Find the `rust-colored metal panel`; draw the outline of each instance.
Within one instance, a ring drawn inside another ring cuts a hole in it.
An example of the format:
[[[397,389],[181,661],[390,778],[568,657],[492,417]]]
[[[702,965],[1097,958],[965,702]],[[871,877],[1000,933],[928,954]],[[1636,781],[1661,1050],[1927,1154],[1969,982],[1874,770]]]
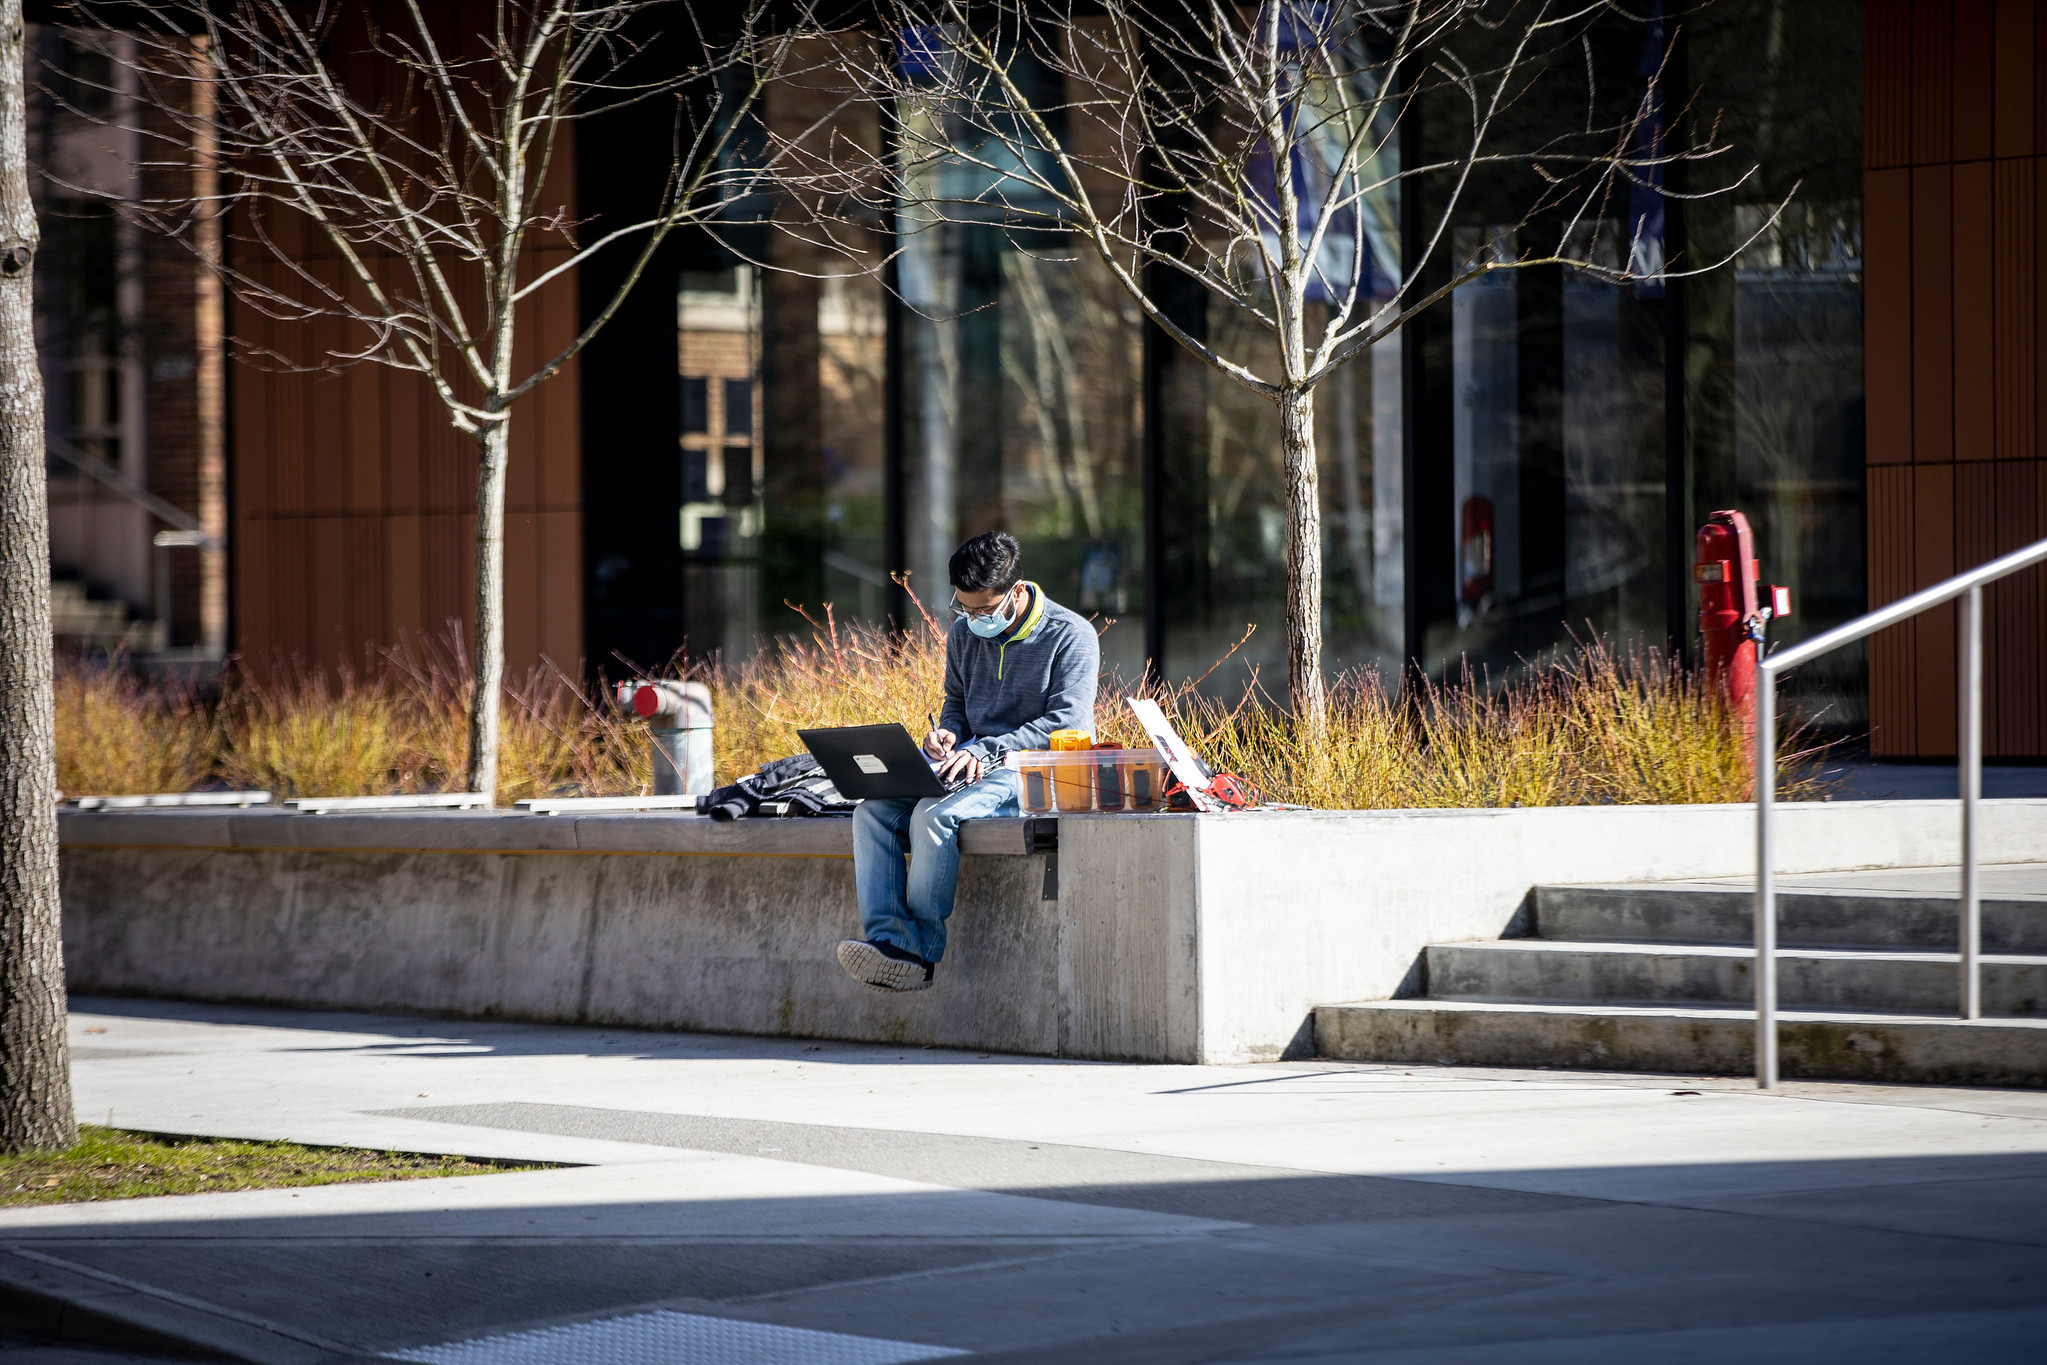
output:
[[[290,668],[293,659],[302,660],[308,656],[308,634],[313,618],[308,581],[308,550],[305,518],[299,517],[270,519],[262,528],[270,544],[271,586],[269,596],[270,636],[266,653],[252,658],[260,669]]]
[[[1958,463],[1955,478],[1953,573],[1965,572],[1995,558],[1997,542],[1996,487],[1997,466],[1990,462],[1979,462],[1965,465]]]
[[[1996,266],[1992,279],[1995,347],[1995,455],[2002,460],[2029,460],[2038,454],[2038,355],[2040,340],[2036,314],[2039,244],[2034,181],[2038,159],[2028,157],[1995,162],[1992,215]]]
[[[1953,160],[1953,13],[1951,0],[1914,0],[1912,21],[1911,74],[1910,157],[1914,165],[1942,164]]]
[[[1869,171],[1865,176],[1864,287],[1867,459],[1870,464],[1908,463],[1912,458],[1912,334],[1911,171],[1903,169]]]
[[[271,513],[281,516],[303,515],[307,509],[305,446],[307,415],[307,391],[311,378],[304,374],[246,370],[239,377],[262,385],[269,391],[272,416],[267,450],[250,454],[267,462],[272,473]],[[236,456],[241,459],[243,452],[238,444]]]
[[[2038,12],[2037,0],[2035,0],[2033,19],[2033,37],[2032,64],[2034,72],[2034,135],[2033,150],[2035,155],[2047,154],[2047,80],[2040,80],[2038,73],[2047,70],[2047,23]]]
[[[1912,407],[1912,458],[1916,463],[1945,462],[1953,460],[1953,167],[1923,165],[1912,170]]]
[[[2036,715],[2038,745],[2030,752],[2033,757],[2047,756],[2047,569],[2036,568],[2027,573],[2034,587],[2032,626],[2035,645],[2030,668],[2024,675],[2032,680],[2033,692],[2032,704]],[[2033,517],[2031,539],[2047,536],[2047,460],[2033,464]]]
[[[426,630],[429,623],[425,611],[422,546],[422,520],[417,514],[397,513],[380,519],[384,545],[384,613],[392,644],[398,644]]]
[[[1994,57],[1995,0],[1953,0],[1953,100],[1952,156],[1957,162],[1989,159],[1994,147],[1996,61]]]
[[[346,405],[346,388],[339,373],[315,367],[307,374],[305,435],[300,457],[304,465],[305,509],[317,515],[340,513],[347,505],[348,436],[351,416]],[[300,342],[299,363],[311,367],[323,366],[327,357],[348,346],[353,332],[339,319],[314,316],[294,329]],[[309,264],[308,270],[325,288],[337,290],[341,287],[339,263],[321,259]]]
[[[425,586],[429,631],[440,631],[448,621],[460,622],[465,632],[473,620],[471,584],[473,580],[473,518],[451,513],[437,513],[422,517],[428,571]]]
[[[358,515],[383,513],[385,506],[384,479],[384,455],[385,437],[381,412],[386,366],[365,364],[353,367],[343,376],[341,399],[345,408],[347,427],[345,499],[348,512]]]
[[[539,496],[541,505],[551,508],[581,507],[580,440],[580,361],[572,360],[536,394],[540,445],[543,455]],[[539,298],[539,327],[546,337],[572,338],[578,325],[577,298],[572,282],[566,287],[544,292]]]
[[[2036,257],[2032,277],[2032,341],[2034,372],[2031,387],[2034,428],[2034,454],[2047,459],[2047,442],[2041,441],[2042,410],[2047,401],[2041,396],[2047,393],[2047,277],[2039,270]],[[2033,197],[2032,228],[2036,253],[2039,233],[2047,224],[2047,169],[2043,169],[2040,157],[2030,161]],[[2019,310],[2024,311],[2024,299],[2015,301]],[[2047,24],[2041,24],[2041,32],[2047,35]]]
[[[1916,624],[1913,681],[1919,755],[1929,757],[1955,754],[1956,663],[1954,607],[1950,604],[1920,614]],[[1955,517],[1956,466],[1922,465],[1913,468],[1913,552],[1915,589],[1934,585],[1958,572]]]
[[[268,522],[238,514],[234,517],[230,532],[232,548],[231,569],[232,616],[238,631],[233,646],[248,663],[259,663],[272,653],[272,597],[277,579],[271,562],[271,547]]]
[[[553,509],[575,508],[581,506],[580,471],[580,428],[579,365],[572,361],[557,379],[534,396],[541,461],[538,506]]]
[[[530,394],[513,409],[510,424],[506,495],[506,507],[529,510],[536,506],[540,484],[540,466],[545,454],[538,439],[539,415],[535,402],[539,394]]]
[[[1985,160],[1955,166],[1953,211],[1954,459],[1988,461],[1995,457],[1995,380],[1993,308],[1993,164]]]
[[[2034,105],[2037,76],[2034,27],[2037,22],[2037,0],[1997,0],[1995,19],[1995,121],[1994,154],[1999,157],[2027,156],[2036,153]]]
[[[1873,466],[1867,472],[1868,602],[1873,609],[1907,595],[1912,585],[1912,467],[1902,465]],[[1915,626],[1910,622],[1872,636],[1869,645],[1871,748],[1879,756],[1907,756],[1917,751],[1916,713],[1912,704],[1912,662]]]
[[[1997,530],[1997,512],[1996,507],[1998,466],[1994,462],[1957,463],[1955,474],[1955,572],[1963,572],[1996,558]],[[1986,657],[1986,697],[1994,697],[1999,690],[1990,676]],[[1993,731],[1994,710],[1987,710],[1984,729],[1987,738]]]
[[[313,516],[304,520],[302,545],[309,589],[309,631],[304,653],[309,663],[328,668],[347,663],[352,668],[361,666],[360,644],[354,633],[352,566],[348,552],[347,518],[339,516]]]
[[[350,515],[335,519],[342,525],[346,548],[343,568],[348,577],[345,586],[348,605],[345,650],[358,668],[373,669],[382,664],[381,651],[397,641],[389,622],[385,599],[384,518],[380,515]]]
[[[419,376],[386,370],[380,373],[383,391],[382,414],[385,508],[392,514],[418,514],[424,506],[424,478],[422,454],[419,444],[422,405],[435,403]]]
[[[437,402],[421,404],[418,426],[413,437],[419,452],[426,491],[425,510],[436,513],[458,513],[474,505],[475,447],[470,438],[456,431],[445,418],[442,406]]]
[[[1992,585],[1986,594],[1985,680],[1987,689],[1985,726],[1986,752],[1999,757],[2030,757],[2042,754],[2042,687],[2040,681],[2040,623],[2041,571],[2035,568]],[[1995,554],[2004,554],[2047,536],[2047,527],[2041,526],[2038,488],[2038,462],[2002,462],[1995,466]]]
[[[364,364],[335,375],[238,368],[234,379],[237,645],[267,657],[362,664],[367,653],[420,629],[436,637],[471,613],[475,447],[451,423],[423,377]],[[507,616],[514,668],[528,667],[557,635],[572,651],[580,637],[580,426],[572,365],[514,408],[515,437],[508,509],[524,518],[519,563],[508,566]],[[579,319],[576,280],[568,274],[520,309],[518,359],[529,372],[574,336]],[[360,342],[360,331],[331,318],[283,324],[242,309],[243,338],[306,365]],[[358,24],[374,18],[387,0],[343,8],[337,47],[345,77],[377,98],[402,94],[402,78],[367,58]],[[335,252],[294,214],[271,212],[264,223],[315,281],[334,289],[343,277]],[[573,139],[554,149],[546,197],[574,214],[575,164]],[[246,222],[236,236],[238,263],[255,277],[288,286],[293,275],[251,246]],[[452,33],[488,32],[490,0],[463,0],[449,10]],[[529,250],[529,273],[565,257],[568,233],[544,234]],[[474,311],[482,301],[475,271],[457,271],[453,287],[461,305]],[[405,289],[400,262],[383,255],[372,262],[385,284]],[[535,518],[557,515],[560,533],[539,534]]]
[[[542,568],[540,579],[540,652],[567,671],[574,672],[583,650],[581,571],[581,510],[548,510],[539,514],[539,552]]]
[[[274,390],[243,362],[244,351],[267,345],[270,320],[256,309],[230,304],[229,325],[235,343],[230,359],[231,428],[235,447],[229,470],[233,485],[233,506],[239,518],[267,515],[275,509],[274,468],[269,452],[274,444]],[[238,617],[245,611],[238,596],[235,613]]]
[[[531,666],[538,658],[539,628],[538,618],[540,566],[538,552],[538,528],[535,513],[510,511],[505,518],[505,648],[509,674],[515,676]]]
[[[1864,156],[1866,169],[1902,167],[1910,161],[1911,57],[1911,0],[1866,0],[1864,25],[1865,79],[1864,104],[1865,135]]]

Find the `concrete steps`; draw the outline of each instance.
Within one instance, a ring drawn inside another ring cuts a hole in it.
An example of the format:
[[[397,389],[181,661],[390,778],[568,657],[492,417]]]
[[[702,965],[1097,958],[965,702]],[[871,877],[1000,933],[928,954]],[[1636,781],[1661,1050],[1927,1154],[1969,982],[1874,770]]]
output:
[[[1730,1006],[1657,1007],[1608,1004],[1506,1004],[1420,999],[1328,1006],[1316,1010],[1316,1037],[1321,1055],[1341,1060],[1739,1075],[1754,1070],[1752,1011]],[[1874,1082],[2038,1087],[2047,1084],[2047,1019],[1946,1020],[1924,1016],[1782,1011],[1780,1015],[1780,1068],[1783,1076]]]
[[[1360,1061],[1737,1073],[1753,1069],[1752,903],[1749,892],[1720,885],[1538,887],[1531,895],[1533,937],[1433,945],[1425,951],[1426,998],[1330,1005],[1316,1011],[1317,1048],[1322,1056]],[[1956,1020],[1959,993],[1955,898],[1927,891],[1924,877],[1898,879],[1900,888],[1789,888],[1780,898],[1779,984],[1783,1075],[1849,1080],[2047,1086],[2047,896],[2003,895],[1984,901],[1983,1020]]]
[[[1752,891],[1690,884],[1650,885],[1537,887],[1532,894],[1538,936],[1559,940],[1638,943],[1751,943],[1753,920]],[[1825,948],[1896,948],[1952,952],[1957,946],[1958,902],[1954,895],[1872,891],[1805,891],[1785,889],[1777,895],[1779,946]],[[1987,895],[1980,900],[1985,953],[2047,954],[2047,900]]]
[[[1753,1000],[1753,952],[1748,946],[1552,942],[1536,939],[1431,946],[1426,957],[1430,999],[1448,1001],[1555,1003],[1598,1001],[1681,1004],[1736,1004]],[[1779,1001],[1782,1008],[1951,1014],[1959,1007],[1958,954],[1830,949],[1779,950]],[[2047,956],[1986,955],[1982,968],[1985,1013],[1999,1015],[2047,1015]]]
[[[74,579],[52,577],[50,584],[53,641],[60,650],[83,648],[108,653],[158,653],[165,647],[165,632],[162,623],[137,618],[123,602],[93,597],[84,584]]]

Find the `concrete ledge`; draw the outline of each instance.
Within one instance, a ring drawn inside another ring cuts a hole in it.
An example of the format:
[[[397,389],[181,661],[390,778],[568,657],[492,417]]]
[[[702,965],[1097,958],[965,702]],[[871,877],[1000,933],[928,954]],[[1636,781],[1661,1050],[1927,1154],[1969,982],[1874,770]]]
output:
[[[708,854],[730,856],[851,857],[851,818],[831,816],[718,821],[692,813],[629,812],[539,816],[513,811],[461,811],[304,814],[273,808],[229,811],[164,809],[59,812],[60,844],[67,848],[178,848],[226,851],[271,849],[440,852]],[[1056,829],[1056,821],[1025,818],[974,820],[961,827],[963,852],[990,855],[1031,853],[1031,825]]]
[[[1386,1063],[1437,1063],[1737,1075],[1754,1071],[1754,1014],[1738,1008],[1492,1005],[1481,1003],[1404,1000],[1324,1006],[1314,1013],[1318,1050],[1328,1058]],[[2047,1020],[1952,1020],[1896,1015],[1829,1015],[1780,1013],[1780,1072],[1787,1077],[1895,1083],[2036,1087],[2047,1085]]]
[[[894,997],[859,987],[836,966],[832,946],[859,931],[847,817],[717,821],[705,817],[631,813],[542,818],[508,811],[307,815],[264,812],[67,812],[60,820],[67,971],[78,991],[934,1044],[1033,1053],[1059,1052],[1057,903],[1043,900],[1046,853],[1030,854],[1031,820],[975,821],[966,826],[960,897],[941,991]]]
[[[1110,1059],[1227,1062],[1310,1055],[1316,1006],[1413,994],[1429,944],[1495,938],[1528,922],[1533,886],[1739,876],[1753,871],[1753,808],[1718,806],[1063,817],[1053,850],[1028,820],[974,822],[964,827],[961,892],[936,990],[900,997],[865,991],[837,969],[831,945],[858,930],[848,819],[713,820],[637,813],[539,817],[510,812],[299,815],[265,810],[67,812],[60,817],[67,968],[77,990],[864,1040]],[[1793,872],[1939,865],[1956,857],[1956,801],[1792,804],[1781,809],[1779,870]],[[2047,862],[2047,800],[1984,801],[1979,845],[1985,862]],[[1057,899],[1046,899],[1049,859],[1057,858]]]
[[[1199,1031],[1205,1060],[1259,1060],[1310,1052],[1308,1013],[1319,1004],[1420,994],[1422,954],[1431,943],[1487,939],[1527,929],[1534,886],[1753,875],[1755,809],[1747,804],[1279,814],[1200,817],[1198,868]],[[1780,805],[1775,831],[1777,870],[1788,873],[1938,865],[1955,862],[1959,845],[1959,802],[1950,800]],[[1978,845],[1984,862],[2047,861],[2047,800],[1983,801]],[[1073,832],[1062,835],[1062,879],[1083,883]]]

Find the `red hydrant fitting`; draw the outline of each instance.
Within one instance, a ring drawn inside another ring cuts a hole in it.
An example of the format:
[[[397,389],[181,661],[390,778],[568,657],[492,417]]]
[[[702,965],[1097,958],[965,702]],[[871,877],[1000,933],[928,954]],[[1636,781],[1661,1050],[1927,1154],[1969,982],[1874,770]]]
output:
[[[653,784],[655,795],[704,795],[713,789],[713,699],[709,688],[700,682],[667,680],[651,681],[628,680],[617,683],[616,699],[620,706],[651,722]]]
[[[1708,678],[1718,682],[1750,738],[1754,730],[1756,668],[1768,620],[1791,614],[1790,591],[1786,587],[1761,585],[1750,526],[1740,510],[1715,511],[1697,533],[1694,578],[1700,594],[1699,626],[1703,644],[1702,659]]]

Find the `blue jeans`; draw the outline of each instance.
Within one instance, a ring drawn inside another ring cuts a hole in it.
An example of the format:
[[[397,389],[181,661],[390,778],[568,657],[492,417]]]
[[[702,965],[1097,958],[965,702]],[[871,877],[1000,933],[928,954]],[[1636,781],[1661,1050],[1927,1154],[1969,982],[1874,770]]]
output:
[[[945,920],[952,914],[959,868],[958,829],[963,820],[1020,815],[1016,772],[998,767],[980,781],[940,798],[865,799],[854,813],[854,858],[863,937],[871,942],[888,942],[935,964],[942,958],[946,942]]]

